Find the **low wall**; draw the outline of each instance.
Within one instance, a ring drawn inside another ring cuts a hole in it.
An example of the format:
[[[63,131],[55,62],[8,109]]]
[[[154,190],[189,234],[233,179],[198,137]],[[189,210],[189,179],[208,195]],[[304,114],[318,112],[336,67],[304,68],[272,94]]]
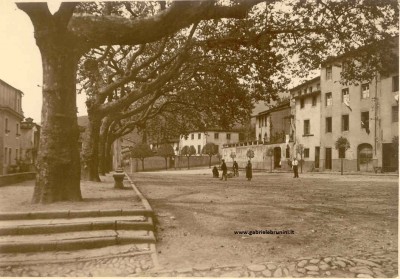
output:
[[[166,165],[164,157],[153,156],[155,157],[149,157],[144,160],[144,171],[161,170],[166,170]],[[188,167],[188,158],[185,156],[174,156],[176,157],[167,160],[167,169],[180,169]],[[209,156],[191,156],[189,159],[189,166],[191,167],[208,166],[210,160]],[[142,161],[139,159],[131,159],[130,163],[126,162],[124,168],[127,171],[131,173],[134,172],[143,171],[142,165]],[[212,156],[211,161],[211,165],[220,165],[218,158],[216,156]]]
[[[229,156],[232,152],[236,155],[235,159],[237,162],[240,169],[244,169],[246,166],[248,161],[247,152],[250,149],[254,151],[254,158],[251,158],[252,168],[256,170],[262,170],[271,171],[271,169],[277,171],[291,171],[291,167],[288,163],[289,158],[286,158],[285,149],[286,151],[286,143],[277,143],[279,144],[267,145],[260,144],[258,145],[254,144],[249,146],[245,146],[227,147],[223,148],[222,153],[223,158],[227,163],[228,167],[233,166],[233,159]],[[276,147],[281,147],[280,167],[274,167],[274,158],[273,154],[268,155],[267,149]],[[290,143],[291,147],[293,153],[292,143]]]
[[[210,157],[208,156],[191,156],[189,159],[189,166],[192,167],[209,166],[210,162]],[[188,157],[184,156],[177,156],[176,164],[176,168],[180,168],[178,169],[184,168],[188,169]],[[211,156],[211,166],[216,165],[220,165],[219,159],[215,156]]]
[[[4,175],[0,176],[0,186],[7,186],[15,183],[22,182],[22,181],[35,179],[36,173],[34,172],[27,172],[23,173],[20,173]]]

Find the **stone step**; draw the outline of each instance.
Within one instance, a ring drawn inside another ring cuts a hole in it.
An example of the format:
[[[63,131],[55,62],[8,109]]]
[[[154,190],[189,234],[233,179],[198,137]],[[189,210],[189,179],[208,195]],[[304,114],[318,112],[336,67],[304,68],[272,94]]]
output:
[[[55,251],[63,251],[98,248],[107,246],[118,245],[133,243],[155,243],[155,237],[153,231],[141,230],[133,230],[129,231],[125,230],[100,230],[96,231],[90,231],[76,232],[60,233],[31,235],[14,235],[2,236],[0,243],[0,253],[25,253],[32,252]]]
[[[18,212],[0,213],[0,220],[19,220],[23,219],[27,220],[38,219],[49,219],[62,218],[66,219],[71,218],[101,217],[126,216],[153,216],[153,210],[142,209],[130,210],[114,209],[116,210],[71,210],[43,212],[38,211],[36,212]]]
[[[68,232],[81,231],[108,230],[154,230],[152,218],[147,218],[139,216],[124,216],[122,217],[113,217],[87,218],[67,219],[23,220],[0,221],[0,236],[9,235],[21,235],[44,234]]]
[[[89,249],[85,249],[62,251],[27,252],[25,253],[18,252],[14,253],[0,253],[0,266],[9,266],[20,265],[24,262],[28,262],[32,264],[43,263],[62,263],[99,258],[106,258],[118,256],[128,256],[136,254],[152,253],[151,245],[155,244],[143,243],[132,243],[130,244],[123,244]]]

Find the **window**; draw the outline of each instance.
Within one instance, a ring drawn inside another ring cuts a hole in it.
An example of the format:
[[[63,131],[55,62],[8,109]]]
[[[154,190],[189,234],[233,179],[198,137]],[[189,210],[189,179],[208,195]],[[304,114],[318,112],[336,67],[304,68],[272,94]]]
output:
[[[7,150],[8,152],[7,147],[5,147],[4,152],[4,164],[7,164],[7,155],[8,153],[7,154]]]
[[[316,86],[317,90],[320,90],[320,84],[319,82]]]
[[[400,91],[399,90],[399,76],[393,76],[392,79],[392,92]]]
[[[361,89],[362,90],[361,94],[361,98],[364,99],[369,98],[369,84],[362,84]]]
[[[214,139],[219,139],[219,133],[214,133]]]
[[[198,139],[201,139],[201,133],[198,133]]]
[[[342,102],[345,103],[349,103],[350,99],[349,101],[349,89],[347,88],[343,89],[342,90]]]
[[[345,72],[347,72],[349,68],[350,64],[349,63],[351,62],[347,61],[343,61],[342,64],[342,73]]]
[[[342,115],[342,131],[349,131],[349,115]]]
[[[191,134],[191,138],[193,141],[194,137],[194,134]]]
[[[226,134],[226,139],[229,140],[231,139],[231,134],[229,133]]]
[[[19,125],[17,122],[16,127],[16,135],[19,136],[20,135],[19,132]]]
[[[331,93],[326,93],[325,96],[325,106],[331,106],[332,104],[332,93],[330,92]]]
[[[332,78],[332,66],[327,66],[326,69],[326,80],[331,80]]]
[[[309,135],[310,133],[310,120],[304,120],[304,135]]]
[[[201,145],[198,145],[198,146],[197,150],[198,148],[197,153],[200,154],[201,154]]]
[[[332,117],[327,117],[326,120],[326,130],[325,132],[327,133],[332,132]]]
[[[304,151],[304,158],[309,158],[309,148],[305,148]]]
[[[9,132],[8,127],[8,118],[5,118],[5,133],[8,133]]]
[[[316,106],[317,102],[317,96],[313,96],[312,99],[312,106]]]
[[[308,90],[310,94],[312,91],[312,87],[309,87],[309,90]]]
[[[262,118],[260,117],[258,118],[259,122],[259,128],[262,127]]]
[[[11,164],[12,149],[10,147],[8,150],[9,151],[8,160],[8,164],[12,165]]]
[[[300,108],[304,108],[304,98],[303,98],[301,99],[300,100]]]
[[[369,130],[369,112],[367,111],[365,112],[361,112],[361,128],[366,128],[364,129]]]
[[[392,122],[398,122],[398,119],[399,115],[398,117],[399,106],[392,106]]]
[[[15,161],[19,160],[18,159],[18,154],[19,150],[17,149],[16,148]]]

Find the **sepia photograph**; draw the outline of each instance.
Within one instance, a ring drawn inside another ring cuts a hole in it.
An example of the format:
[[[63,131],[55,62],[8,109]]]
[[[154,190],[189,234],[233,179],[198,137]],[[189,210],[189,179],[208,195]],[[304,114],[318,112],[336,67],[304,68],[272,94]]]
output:
[[[398,278],[399,154],[399,3],[395,0],[141,0],[134,1],[45,0],[0,0],[0,277],[127,277],[290,278]]]

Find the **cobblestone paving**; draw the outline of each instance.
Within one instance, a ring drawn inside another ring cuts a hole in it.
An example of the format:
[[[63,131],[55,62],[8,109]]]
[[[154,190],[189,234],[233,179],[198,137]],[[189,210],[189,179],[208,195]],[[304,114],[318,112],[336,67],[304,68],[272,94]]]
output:
[[[179,277],[201,277],[205,276],[210,277],[293,277],[297,278],[302,277],[331,277],[382,278],[397,277],[397,252],[391,252],[357,257],[341,257],[339,256],[302,258],[292,262],[279,263],[267,262],[255,264],[238,266],[227,266],[219,267],[203,266],[199,265],[192,268],[176,270],[153,272],[146,272],[144,276]]]
[[[104,259],[95,259],[91,260],[67,263],[41,264],[29,265],[9,266],[0,268],[0,277],[60,277],[112,277],[119,276],[124,277],[137,276],[154,267],[150,254],[143,255],[119,257],[115,257]]]
[[[110,276],[133,277],[139,276],[154,277],[263,277],[330,277],[375,278],[383,278],[396,277],[398,268],[397,259],[397,252],[384,252],[356,257],[345,257],[335,256],[300,258],[294,261],[281,263],[267,262],[245,265],[219,266],[214,266],[198,265],[193,267],[174,270],[155,270],[150,254],[127,257],[116,257],[105,259],[100,259],[68,263],[25,265],[0,267],[0,277],[50,277],[57,276],[80,277],[97,277]]]

